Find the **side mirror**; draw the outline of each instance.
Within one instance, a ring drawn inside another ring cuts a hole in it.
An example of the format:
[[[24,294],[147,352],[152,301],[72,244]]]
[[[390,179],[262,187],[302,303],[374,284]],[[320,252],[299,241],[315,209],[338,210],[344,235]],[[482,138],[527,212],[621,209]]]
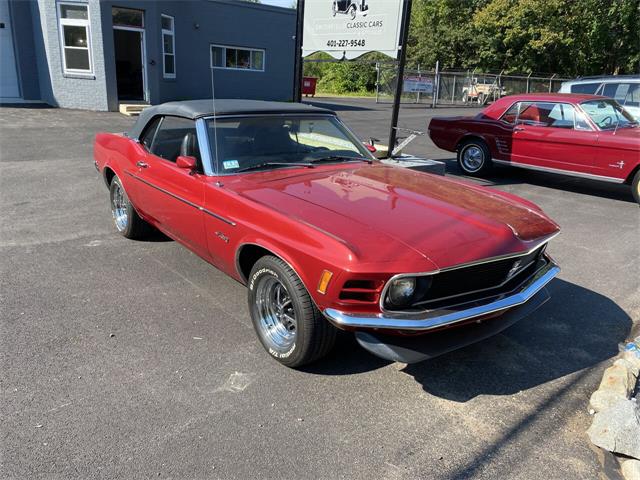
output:
[[[192,171],[196,169],[197,165],[197,161],[195,157],[191,156],[178,156],[176,162],[176,164],[178,168],[187,169]]]
[[[376,153],[377,151],[376,147],[374,145],[365,142],[364,145],[367,149],[368,151],[372,153]]]

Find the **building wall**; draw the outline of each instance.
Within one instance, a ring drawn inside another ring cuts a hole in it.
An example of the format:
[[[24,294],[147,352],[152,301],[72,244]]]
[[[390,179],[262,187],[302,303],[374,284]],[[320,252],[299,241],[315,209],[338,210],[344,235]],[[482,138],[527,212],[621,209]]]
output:
[[[160,2],[150,2],[143,0],[101,1],[101,29],[104,33],[103,47],[108,104],[109,110],[117,110],[118,106],[111,10],[113,6],[143,10],[145,15],[145,29],[147,84],[150,103],[155,104],[175,100],[210,98],[212,93],[210,59],[210,44],[260,48],[265,50],[265,72],[224,70],[214,69],[216,94],[217,98],[241,98],[288,101],[292,99],[295,43],[294,39],[296,18],[294,10],[247,3],[240,0],[167,0]],[[176,79],[163,79],[161,32],[161,17],[163,13],[175,18]]]
[[[18,1],[13,1],[9,3],[11,14],[12,29],[14,36],[14,47],[21,94],[22,98],[26,100],[40,100],[40,92],[38,76],[37,60],[35,52],[31,7],[30,2]]]
[[[38,62],[38,71],[41,99],[54,106],[94,110],[108,110],[108,105],[103,48],[103,35],[99,0],[81,0],[74,3],[84,3],[88,5],[90,24],[90,33],[94,75],[65,74],[63,70],[62,56],[57,17],[57,2],[50,0],[37,0],[32,6],[35,51]]]
[[[296,17],[294,10],[249,3],[241,0],[68,0],[74,3],[83,3],[88,5],[93,75],[64,74],[58,20],[57,0],[11,0],[12,23],[15,29],[15,47],[22,94],[25,99],[39,99],[54,106],[95,110],[118,110],[118,102],[112,18],[112,6],[132,8],[144,11],[148,100],[153,104],[174,100],[210,98],[212,94],[212,70],[210,66],[210,44],[238,47],[258,48],[265,50],[265,71],[213,69],[216,98],[242,98],[287,101],[293,97],[294,57]],[[175,18],[176,79],[163,79],[161,24],[162,13]]]

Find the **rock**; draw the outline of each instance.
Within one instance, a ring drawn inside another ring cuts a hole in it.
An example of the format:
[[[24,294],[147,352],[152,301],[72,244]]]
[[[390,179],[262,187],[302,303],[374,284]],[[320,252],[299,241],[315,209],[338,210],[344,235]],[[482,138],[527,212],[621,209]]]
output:
[[[626,400],[626,396],[624,396],[616,392],[608,390],[599,389],[591,395],[589,404],[594,413],[606,410],[612,407],[617,403]]]
[[[638,377],[638,373],[640,370],[640,355],[635,351],[629,350],[625,350],[622,355],[622,359],[623,359],[633,366],[636,377]]]
[[[609,408],[596,413],[592,424],[587,432],[592,442],[597,446],[606,450],[635,458],[640,460],[640,406],[635,399],[621,401]]]
[[[615,392],[626,398],[629,398],[635,387],[635,378],[625,365],[622,365],[617,362],[613,365],[605,370],[599,389]]]
[[[640,480],[640,460],[631,459],[629,460],[625,460],[622,464],[621,471],[622,469],[622,474],[626,480]]]
[[[633,361],[623,357],[618,359],[614,363],[614,365],[617,365],[627,369],[628,373],[630,373],[634,377],[634,381],[637,380],[640,369],[640,362],[637,366]]]

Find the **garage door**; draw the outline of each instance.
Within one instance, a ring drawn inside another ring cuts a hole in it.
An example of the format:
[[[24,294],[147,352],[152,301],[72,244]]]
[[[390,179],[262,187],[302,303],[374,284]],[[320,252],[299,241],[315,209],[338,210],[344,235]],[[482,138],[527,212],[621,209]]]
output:
[[[0,0],[0,98],[20,98],[20,93],[16,66],[10,15],[8,0]]]

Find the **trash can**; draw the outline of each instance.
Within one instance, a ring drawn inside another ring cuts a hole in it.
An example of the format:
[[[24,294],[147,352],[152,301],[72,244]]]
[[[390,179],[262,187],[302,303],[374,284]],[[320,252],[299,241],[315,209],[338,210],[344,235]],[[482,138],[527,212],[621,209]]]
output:
[[[312,77],[303,77],[302,84],[302,93],[306,96],[315,96],[317,83],[318,78]]]

